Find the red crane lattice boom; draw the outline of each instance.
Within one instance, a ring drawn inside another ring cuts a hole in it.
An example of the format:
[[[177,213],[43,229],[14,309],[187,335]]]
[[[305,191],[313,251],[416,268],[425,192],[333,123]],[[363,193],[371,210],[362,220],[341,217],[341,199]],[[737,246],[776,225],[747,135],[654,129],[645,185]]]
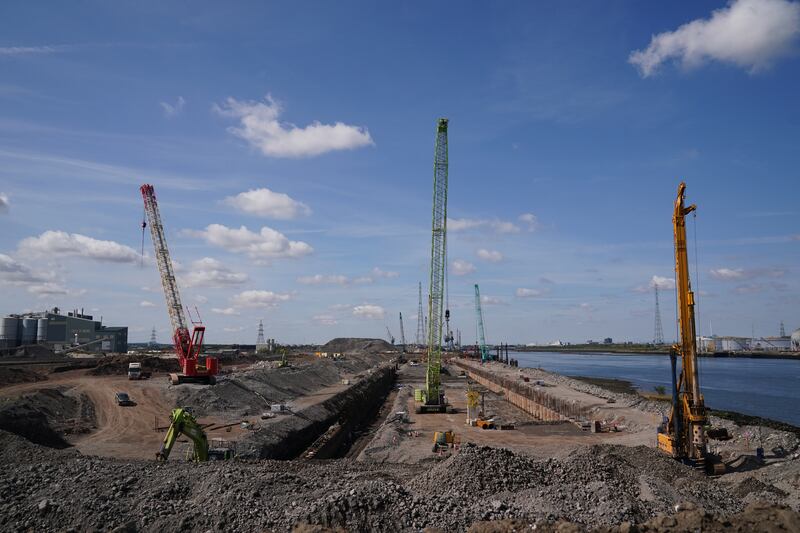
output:
[[[186,381],[197,381],[213,383],[218,370],[217,358],[207,357],[201,363],[200,358],[205,329],[202,324],[194,324],[191,335],[188,328],[172,263],[166,241],[165,234],[153,186],[145,183],[140,189],[144,202],[144,208],[149,225],[162,285],[173,330],[173,340],[176,352],[181,368],[182,374],[171,374],[171,380],[175,384]]]

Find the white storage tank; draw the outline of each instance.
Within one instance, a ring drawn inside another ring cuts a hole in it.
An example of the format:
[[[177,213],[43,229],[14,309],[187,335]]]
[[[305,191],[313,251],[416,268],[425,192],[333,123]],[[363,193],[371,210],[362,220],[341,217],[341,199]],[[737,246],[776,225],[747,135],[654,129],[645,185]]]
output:
[[[36,341],[36,336],[38,319],[34,318],[22,318],[22,328],[21,343],[24,345],[34,344]]]
[[[19,345],[18,329],[19,327],[19,319],[12,317],[5,317],[0,320],[0,349],[13,348]]]
[[[40,318],[37,322],[37,329],[36,340],[38,344],[42,344],[47,341],[48,323],[48,318]]]

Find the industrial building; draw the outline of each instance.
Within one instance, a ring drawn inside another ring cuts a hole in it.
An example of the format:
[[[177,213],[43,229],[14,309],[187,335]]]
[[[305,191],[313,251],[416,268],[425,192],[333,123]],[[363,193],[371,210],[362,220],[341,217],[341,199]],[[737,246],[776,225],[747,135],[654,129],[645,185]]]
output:
[[[791,340],[790,336],[758,337],[713,336],[709,337],[698,337],[697,341],[698,349],[701,353],[732,352],[751,352],[774,351],[779,352],[790,351],[794,349]]]
[[[0,350],[13,349],[17,347],[35,344],[44,345],[57,353],[77,347],[85,351],[123,353],[127,351],[128,327],[104,326],[101,321],[94,320],[93,316],[83,314],[83,310],[75,310],[64,315],[57,307],[49,311],[11,315],[0,319]]]

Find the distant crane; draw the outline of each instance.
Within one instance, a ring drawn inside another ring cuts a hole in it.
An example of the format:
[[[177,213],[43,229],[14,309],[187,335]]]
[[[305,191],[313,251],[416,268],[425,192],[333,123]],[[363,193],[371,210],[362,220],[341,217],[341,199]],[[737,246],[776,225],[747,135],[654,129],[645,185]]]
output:
[[[482,363],[492,360],[492,355],[490,354],[485,341],[485,336],[484,323],[482,311],[480,293],[478,284],[474,284],[475,296],[475,304],[479,346]]]
[[[402,312],[400,312],[399,315],[400,330],[401,340],[402,352],[406,354],[406,339],[405,337],[403,321]]]
[[[426,386],[422,393],[422,405],[417,407],[417,412],[446,412],[447,406],[441,383],[442,330],[443,328],[444,288],[446,268],[446,234],[448,179],[448,119],[440,118],[437,124],[434,164],[432,225],[430,277],[428,304],[427,353]]]
[[[181,369],[181,374],[170,374],[172,383],[177,384],[190,381],[213,384],[218,370],[218,359],[207,356],[202,362],[200,358],[205,328],[199,320],[193,324],[193,332],[189,333],[170,255],[168,249],[153,185],[145,184],[140,189],[143,199],[146,216],[149,223],[157,263],[173,329],[173,341]]]
[[[662,345],[664,344],[662,323],[660,309],[659,300],[659,296],[658,283],[654,283],[655,305],[655,312],[654,335],[654,345]]]
[[[388,339],[393,346],[395,343],[395,339],[390,330],[387,324],[386,328]]]
[[[425,322],[423,306],[422,301],[422,289],[421,282],[419,282],[418,287],[419,294],[418,305],[417,323],[416,346],[421,347],[425,341],[425,326],[424,322]]]

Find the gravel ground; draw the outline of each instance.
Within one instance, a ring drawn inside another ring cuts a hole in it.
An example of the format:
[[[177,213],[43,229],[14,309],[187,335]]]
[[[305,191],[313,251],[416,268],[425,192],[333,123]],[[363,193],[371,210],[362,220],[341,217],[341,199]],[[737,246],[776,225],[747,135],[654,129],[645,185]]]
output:
[[[316,462],[287,461],[217,462],[198,464],[175,462],[120,461],[82,456],[73,451],[43,448],[14,435],[0,431],[0,531],[74,531],[97,530],[144,531],[167,530],[288,531],[300,523],[358,531],[418,531],[430,526],[446,531],[464,531],[481,520],[516,520],[526,524],[554,524],[567,519],[577,528],[615,526],[624,522],[643,523],[662,513],[673,513],[677,504],[727,517],[743,510],[740,486],[725,486],[643,447],[596,446],[582,450],[563,460],[533,460],[502,449],[465,445],[460,452],[433,465],[419,466],[337,460]]]

